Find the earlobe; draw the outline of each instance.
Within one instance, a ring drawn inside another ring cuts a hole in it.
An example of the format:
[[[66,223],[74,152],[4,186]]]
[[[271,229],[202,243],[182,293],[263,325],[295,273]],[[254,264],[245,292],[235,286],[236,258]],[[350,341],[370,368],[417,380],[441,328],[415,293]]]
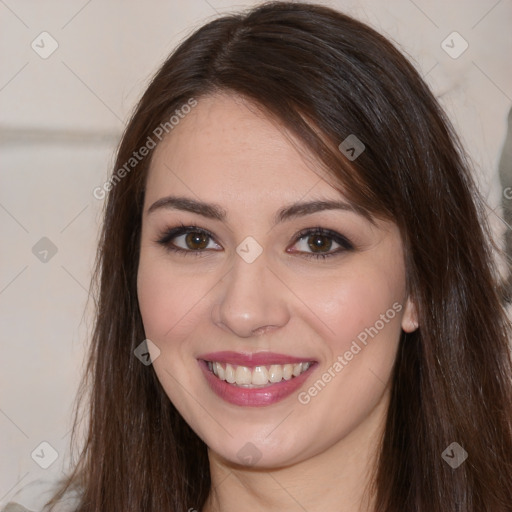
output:
[[[413,332],[418,329],[419,325],[416,305],[413,300],[409,297],[406,302],[405,309],[402,319],[402,327],[403,331],[409,333]]]

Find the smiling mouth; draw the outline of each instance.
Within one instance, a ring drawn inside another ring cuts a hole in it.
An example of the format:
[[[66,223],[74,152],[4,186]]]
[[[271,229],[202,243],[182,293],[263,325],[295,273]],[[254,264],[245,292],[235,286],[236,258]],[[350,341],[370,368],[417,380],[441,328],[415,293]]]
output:
[[[209,371],[219,379],[236,387],[251,388],[261,388],[268,387],[281,382],[291,380],[306,372],[314,363],[314,361],[306,361],[297,363],[264,365],[260,366],[249,367],[245,366],[213,361],[205,361]]]

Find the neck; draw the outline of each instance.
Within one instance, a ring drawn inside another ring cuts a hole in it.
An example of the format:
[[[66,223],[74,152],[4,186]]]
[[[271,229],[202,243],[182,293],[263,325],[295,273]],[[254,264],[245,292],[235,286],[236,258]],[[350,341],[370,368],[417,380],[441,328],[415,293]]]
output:
[[[373,498],[370,491],[372,484],[381,442],[388,402],[384,399],[357,428],[324,451],[310,458],[288,466],[267,468],[249,468],[234,464],[209,450],[211,481],[211,491],[201,512],[252,512],[264,510],[268,512],[295,512],[299,510],[314,512],[333,510],[340,512],[355,512],[372,510]]]

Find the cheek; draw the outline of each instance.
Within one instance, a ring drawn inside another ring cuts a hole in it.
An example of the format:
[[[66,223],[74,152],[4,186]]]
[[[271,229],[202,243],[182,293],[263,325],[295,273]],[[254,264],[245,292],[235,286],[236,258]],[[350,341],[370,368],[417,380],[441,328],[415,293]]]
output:
[[[377,266],[368,267],[327,280],[320,286],[315,286],[313,290],[304,288],[301,295],[309,297],[306,305],[311,312],[309,322],[314,324],[317,331],[327,343],[332,358],[349,350],[353,341],[358,339],[364,347],[364,342],[374,338],[378,334],[384,337],[391,336],[394,340],[399,334],[404,287],[403,278],[399,273],[387,272]]]
[[[383,272],[381,268],[373,266],[364,268],[363,272],[354,272],[324,283],[323,290],[318,289],[311,295],[314,313],[309,315],[308,323],[315,329],[323,343],[322,364],[315,376],[299,394],[298,401],[304,406],[304,414],[326,419],[321,423],[310,422],[303,435],[323,435],[327,442],[332,442],[348,433],[364,420],[381,400],[392,371],[401,332],[401,318],[403,309],[404,285],[401,273]]]
[[[146,337],[156,344],[160,351],[159,357],[154,360],[152,366],[168,397],[188,421],[192,421],[194,403],[182,389],[192,389],[194,382],[189,364],[191,334],[197,326],[197,316],[206,314],[201,309],[202,304],[201,300],[208,288],[201,285],[202,280],[198,279],[193,283],[167,264],[162,258],[142,253],[137,278],[138,300]]]
[[[201,299],[205,297],[210,287],[206,279],[192,279],[183,276],[162,259],[157,257],[146,257],[142,253],[137,278],[138,300],[146,334],[149,339],[154,338],[155,342],[162,344],[168,339],[175,338],[178,332],[185,333],[188,326],[192,328],[194,316],[201,308]]]
[[[320,417],[324,415],[331,418],[344,417],[343,428],[349,430],[366,416],[380,400],[386,383],[390,378],[400,338],[405,290],[405,280],[401,268],[377,264],[373,261],[371,265],[362,265],[358,268],[353,267],[351,272],[343,273],[315,288],[314,294],[310,294],[314,315],[310,314],[308,321],[323,341],[322,364],[315,377],[299,397],[300,403],[313,407]]]

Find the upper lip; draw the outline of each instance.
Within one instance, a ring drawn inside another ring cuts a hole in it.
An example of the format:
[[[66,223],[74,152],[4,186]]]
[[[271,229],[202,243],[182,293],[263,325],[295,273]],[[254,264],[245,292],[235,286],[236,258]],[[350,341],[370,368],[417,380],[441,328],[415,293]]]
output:
[[[301,357],[296,357],[284,354],[269,352],[244,353],[231,351],[219,351],[200,355],[198,358],[207,361],[226,363],[242,366],[251,367],[268,365],[307,362],[313,362],[313,358]]]

